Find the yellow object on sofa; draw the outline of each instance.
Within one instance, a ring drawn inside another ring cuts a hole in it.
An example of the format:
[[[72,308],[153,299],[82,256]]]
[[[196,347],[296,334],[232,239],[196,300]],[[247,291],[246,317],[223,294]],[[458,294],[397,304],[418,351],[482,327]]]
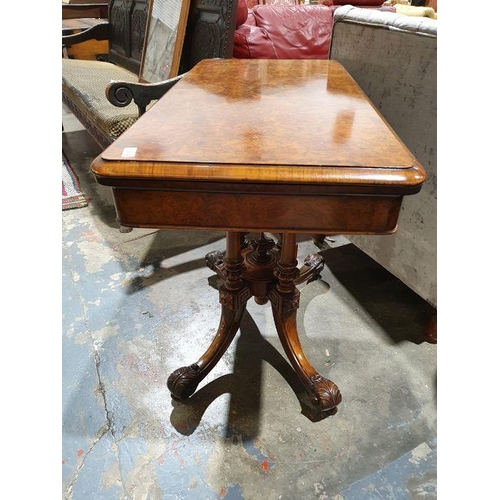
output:
[[[409,16],[424,17],[428,17],[432,19],[437,19],[437,15],[434,9],[430,7],[425,7],[415,6],[409,5],[397,4],[393,6],[396,8],[396,13],[405,15]]]

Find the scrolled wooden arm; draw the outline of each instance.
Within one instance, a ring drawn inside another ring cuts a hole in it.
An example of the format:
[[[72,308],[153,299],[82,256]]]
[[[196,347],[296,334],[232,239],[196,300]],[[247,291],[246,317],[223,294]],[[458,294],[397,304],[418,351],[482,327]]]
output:
[[[156,83],[137,83],[118,81],[112,81],[106,88],[106,97],[110,103],[118,107],[125,107],[133,101],[139,107],[139,116],[143,115],[151,101],[159,99],[185,75],[180,75],[164,81]]]
[[[105,40],[109,40],[109,23],[105,21],[99,24],[80,32],[68,35],[62,35],[62,45],[67,47],[76,44],[86,41],[94,39],[100,41]]]

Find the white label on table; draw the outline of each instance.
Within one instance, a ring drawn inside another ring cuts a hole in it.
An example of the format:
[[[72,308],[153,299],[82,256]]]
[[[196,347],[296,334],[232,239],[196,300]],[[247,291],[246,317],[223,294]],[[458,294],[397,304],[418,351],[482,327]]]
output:
[[[123,149],[123,151],[120,157],[128,158],[135,157],[137,151],[137,147],[127,147]]]

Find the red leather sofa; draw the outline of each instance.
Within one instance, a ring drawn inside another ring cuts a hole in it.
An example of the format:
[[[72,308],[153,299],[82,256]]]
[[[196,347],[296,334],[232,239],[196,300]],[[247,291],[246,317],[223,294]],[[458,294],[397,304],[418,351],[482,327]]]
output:
[[[275,4],[255,5],[255,0],[238,0],[238,6],[234,44],[233,57],[244,59],[327,59],[329,54],[333,21],[333,13],[335,9],[345,4],[354,5],[361,7],[395,11],[393,7],[382,7],[383,0],[320,0],[321,4],[311,5],[302,4],[298,5]]]

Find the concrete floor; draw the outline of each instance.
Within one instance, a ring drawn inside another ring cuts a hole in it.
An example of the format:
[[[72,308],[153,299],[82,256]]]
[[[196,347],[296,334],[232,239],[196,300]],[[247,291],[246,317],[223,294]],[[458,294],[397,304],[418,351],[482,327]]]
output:
[[[298,325],[305,353],[318,371],[338,384],[344,398],[336,415],[314,423],[301,412],[300,387],[279,343],[269,305],[259,306],[250,300],[240,332],[227,353],[186,403],[173,402],[165,383],[172,370],[195,361],[208,345],[220,321],[216,277],[203,263],[206,252],[224,249],[224,234],[210,231],[162,231],[137,229],[125,234],[118,232],[110,189],[97,184],[89,170],[90,162],[101,150],[63,106],[63,148],[90,199],[88,207],[63,212],[62,275],[63,302],[62,341],[62,495],[64,499],[192,500],[432,499],[436,498],[436,346],[422,341],[424,322],[433,309],[413,292],[342,237],[332,238],[321,252],[327,263],[319,281],[302,286]],[[299,263],[309,253],[319,251],[306,234],[299,242]]]

